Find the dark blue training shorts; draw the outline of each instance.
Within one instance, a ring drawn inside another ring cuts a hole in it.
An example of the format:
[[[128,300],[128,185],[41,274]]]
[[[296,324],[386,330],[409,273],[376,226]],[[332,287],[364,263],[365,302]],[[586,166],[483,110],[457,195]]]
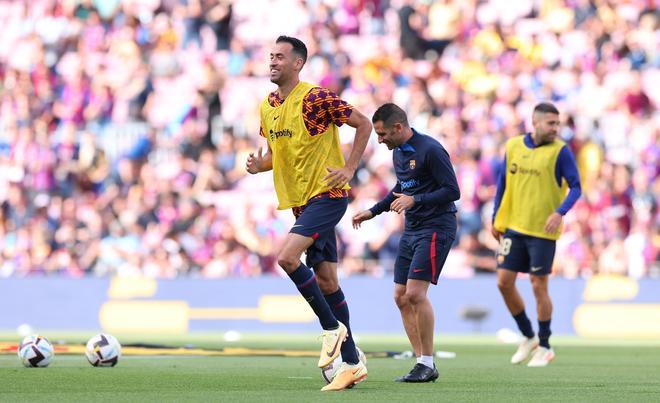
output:
[[[455,236],[455,232],[440,230],[435,231],[431,230],[423,230],[414,232],[405,231],[400,241],[398,255],[395,263],[394,272],[394,283],[405,285],[408,279],[412,279],[428,281],[433,284],[437,284],[439,275],[446,260]]]
[[[314,242],[307,250],[306,266],[313,267],[322,261],[337,262],[337,248],[335,228],[345,213],[348,205],[348,198],[344,197],[338,198],[321,197],[312,199],[302,208],[296,211],[300,213],[289,232],[313,238]]]
[[[499,249],[497,253],[497,260],[498,268],[535,275],[547,275],[551,273],[554,256],[555,254],[556,242],[552,240],[530,236],[507,230],[501,238]]]

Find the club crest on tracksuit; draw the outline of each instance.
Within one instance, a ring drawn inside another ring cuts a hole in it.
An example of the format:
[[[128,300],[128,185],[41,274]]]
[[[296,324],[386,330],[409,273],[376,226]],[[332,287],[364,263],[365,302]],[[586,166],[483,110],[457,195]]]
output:
[[[414,170],[416,166],[416,161],[413,159],[411,159],[409,163],[409,166],[411,170]]]

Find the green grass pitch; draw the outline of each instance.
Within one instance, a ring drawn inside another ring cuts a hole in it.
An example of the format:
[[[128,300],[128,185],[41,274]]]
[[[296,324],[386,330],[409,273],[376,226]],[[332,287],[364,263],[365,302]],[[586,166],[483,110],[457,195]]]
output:
[[[124,356],[115,368],[92,368],[82,355],[57,355],[49,368],[23,368],[14,353],[0,355],[0,402],[31,401],[136,401],[306,402],[321,401],[354,402],[360,401],[403,402],[441,401],[452,402],[534,401],[571,402],[660,401],[660,343],[590,343],[571,338],[557,338],[554,346],[558,357],[548,368],[528,368],[524,366],[512,366],[508,361],[515,347],[496,343],[491,336],[440,338],[437,344],[442,350],[457,352],[455,359],[435,359],[441,375],[437,383],[429,384],[398,384],[391,380],[411,369],[414,361],[388,358],[368,358],[369,378],[352,390],[340,392],[319,392],[324,384],[313,357],[197,356]],[[218,348],[238,345],[248,347],[316,350],[318,343],[313,335],[281,336],[248,335],[237,343],[221,342],[221,333],[180,337],[142,338],[135,336],[118,337],[124,343],[147,340],[174,345],[194,344],[198,346]],[[359,344],[366,352],[406,349],[405,338],[398,336],[371,336],[360,339]],[[83,342],[86,335],[52,334],[51,342],[62,338],[72,342]],[[13,340],[17,337],[0,333],[0,340]]]

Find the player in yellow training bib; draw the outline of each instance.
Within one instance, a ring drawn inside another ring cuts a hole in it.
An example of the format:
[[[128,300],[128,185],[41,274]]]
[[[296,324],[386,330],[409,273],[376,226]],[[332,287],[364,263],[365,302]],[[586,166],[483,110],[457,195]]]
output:
[[[508,139],[504,161],[498,180],[493,219],[493,234],[500,242],[497,258],[498,266],[498,286],[509,310],[525,338],[511,359],[512,364],[522,363],[534,352],[527,366],[536,367],[546,366],[555,356],[549,344],[552,304],[548,291],[548,279],[551,272],[555,251],[555,243],[561,232],[562,217],[568,212],[581,195],[580,179],[573,154],[563,141],[556,139],[560,124],[558,111],[554,105],[540,102],[534,109],[532,120],[534,132]],[[529,273],[537,305],[539,332],[536,338],[530,321],[526,315],[524,303],[515,285],[518,272]]]
[[[246,164],[247,171],[252,174],[272,170],[280,209],[292,208],[296,220],[290,231],[278,256],[278,263],[290,277],[317,316],[323,329],[323,344],[318,366],[325,367],[341,354],[343,362],[332,382],[324,387],[323,391],[346,389],[367,378],[367,368],[359,359],[350,328],[348,307],[337,278],[337,250],[335,228],[347,209],[349,182],[354,175],[372,129],[369,119],[330,90],[300,81],[299,74],[307,59],[307,47],[299,39],[280,35],[270,54],[270,80],[279,87],[260,103],[261,134],[267,141],[267,151],[250,154]],[[346,163],[342,154],[337,127],[346,124],[356,129],[352,150]],[[299,260],[305,250],[307,254],[306,266]]]

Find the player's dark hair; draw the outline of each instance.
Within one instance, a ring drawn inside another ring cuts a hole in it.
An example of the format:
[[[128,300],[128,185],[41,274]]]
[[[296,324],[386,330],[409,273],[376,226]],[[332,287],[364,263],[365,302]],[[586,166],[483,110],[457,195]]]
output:
[[[534,109],[534,113],[551,113],[559,115],[559,111],[558,110],[553,104],[545,102],[536,105]]]
[[[405,127],[409,127],[407,116],[404,110],[398,106],[392,103],[386,103],[379,107],[374,114],[372,118],[372,123],[379,121],[383,122],[385,127],[391,127],[395,123],[401,123]]]
[[[306,62],[308,53],[306,45],[300,40],[296,38],[282,35],[277,38],[276,43],[281,43],[283,42],[291,44],[293,48],[293,52],[295,53],[303,59],[303,64]]]

